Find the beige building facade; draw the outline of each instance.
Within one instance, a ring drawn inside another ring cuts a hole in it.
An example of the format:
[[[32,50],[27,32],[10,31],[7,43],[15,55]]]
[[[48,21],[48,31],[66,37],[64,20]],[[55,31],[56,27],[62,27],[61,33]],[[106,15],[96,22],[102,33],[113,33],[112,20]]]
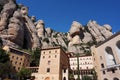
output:
[[[69,63],[69,60],[66,54],[61,48],[62,47],[57,47],[53,48],[49,48],[43,49],[41,51],[40,63],[38,73],[33,73],[32,76],[35,76],[35,80],[68,80]]]
[[[93,59],[95,67],[96,73],[97,71],[98,80],[120,80],[120,32],[119,32],[115,34],[103,42],[101,42],[101,43],[97,45],[92,47],[91,49],[92,51]]]
[[[16,72],[19,72],[17,71],[21,70],[21,68],[25,67],[29,67],[30,65],[30,59],[31,55],[29,53],[16,49],[11,47],[5,46],[3,49],[7,51],[8,51],[11,63],[12,63],[12,65]]]
[[[83,76],[88,75],[86,76],[91,76],[93,72],[93,68],[94,68],[92,56],[80,56],[78,57],[79,61],[79,70],[80,78],[81,80]],[[72,69],[74,76],[75,79],[79,78],[78,77],[78,73],[77,75],[78,71],[78,62],[77,57],[73,56],[74,57],[70,57],[69,59],[70,65],[71,70]]]

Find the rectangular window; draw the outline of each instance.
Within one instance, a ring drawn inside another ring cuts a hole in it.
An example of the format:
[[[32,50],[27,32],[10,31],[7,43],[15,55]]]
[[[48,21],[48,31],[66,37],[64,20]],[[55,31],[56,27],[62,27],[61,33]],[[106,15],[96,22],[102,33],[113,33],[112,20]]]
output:
[[[51,61],[49,59],[48,64],[49,66],[51,62]]]
[[[102,56],[100,56],[101,61],[102,60]]]
[[[66,73],[66,69],[64,69],[64,73]]]
[[[18,60],[18,56],[16,59]]]
[[[17,61],[14,63],[17,64]]]
[[[105,74],[105,71],[103,71],[103,74]]]
[[[46,56],[43,56],[43,60],[45,57]]]
[[[115,73],[115,71],[116,70],[112,69],[112,73]]]
[[[55,59],[57,56],[58,55],[55,55]]]
[[[47,68],[47,72],[50,72],[50,68]]]
[[[14,58],[14,56],[11,57]]]
[[[104,64],[102,62],[101,67],[102,68],[104,68]]]

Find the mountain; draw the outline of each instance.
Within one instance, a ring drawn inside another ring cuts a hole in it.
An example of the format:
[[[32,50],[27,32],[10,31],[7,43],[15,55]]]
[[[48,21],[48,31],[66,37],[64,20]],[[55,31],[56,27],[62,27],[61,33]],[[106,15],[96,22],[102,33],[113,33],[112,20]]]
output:
[[[65,33],[55,31],[50,28],[45,28],[45,24],[43,20],[38,20],[37,22],[35,16],[29,16],[28,13],[28,7],[27,7],[22,4],[17,4],[15,0],[1,0],[0,3],[0,37],[2,38],[4,46],[5,45],[6,45],[17,48],[27,49],[31,49],[33,50],[37,48],[41,48],[58,46],[62,46],[63,49],[67,52],[81,53],[81,56],[84,53],[90,53],[90,47],[93,45],[103,41],[113,35],[111,26],[107,24],[106,24],[102,26],[96,23],[98,22],[91,20],[85,25],[80,24],[78,21],[73,21],[72,23],[69,31]]]

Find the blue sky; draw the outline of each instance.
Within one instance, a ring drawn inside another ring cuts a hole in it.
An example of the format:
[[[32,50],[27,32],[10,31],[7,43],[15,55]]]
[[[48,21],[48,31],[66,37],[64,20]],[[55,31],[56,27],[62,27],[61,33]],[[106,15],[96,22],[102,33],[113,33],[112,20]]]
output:
[[[97,23],[101,25],[106,24],[108,24],[112,26],[113,33],[114,32],[120,31],[120,0],[17,0],[17,3],[21,3],[29,7],[29,15],[32,16],[32,15],[36,16],[37,20],[41,19],[44,20],[45,24],[45,27],[50,27],[55,30],[59,32],[68,32],[71,26],[73,20],[80,22],[82,25],[86,25],[87,24],[89,20],[93,20],[97,21]]]

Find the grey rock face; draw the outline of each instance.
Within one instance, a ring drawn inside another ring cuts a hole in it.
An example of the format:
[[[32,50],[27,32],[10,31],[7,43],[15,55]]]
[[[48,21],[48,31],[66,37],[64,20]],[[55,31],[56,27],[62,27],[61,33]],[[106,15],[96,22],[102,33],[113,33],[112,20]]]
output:
[[[109,38],[112,34],[111,30],[112,30],[111,26],[107,24],[101,26],[95,21],[89,21],[87,25],[85,26],[81,25],[79,22],[75,21],[73,21],[70,29],[67,33],[58,32],[51,29],[52,28],[46,28],[45,30],[45,23],[41,20],[36,21],[35,15],[30,17],[28,14],[28,7],[25,6],[21,4],[17,5],[15,2],[15,0],[0,0],[0,6],[2,6],[0,9],[0,36],[2,39],[4,43],[4,45],[8,45],[14,47],[19,48],[19,47],[27,49],[34,49],[38,48],[47,47],[60,46],[66,51],[77,53],[85,53],[85,51],[89,50],[91,46],[91,44],[93,45],[94,41],[96,44],[96,42],[98,43],[105,40],[105,39]]]
[[[82,26],[79,22],[75,21],[74,20],[69,31],[71,36],[78,35],[79,35],[80,31],[80,30],[82,27]]]
[[[52,29],[50,28],[46,28],[46,30],[48,37],[51,37],[52,31]]]
[[[46,33],[44,24],[43,20],[39,20],[37,23],[36,27],[37,29],[37,33],[39,38],[44,38]]]
[[[22,47],[23,46],[24,38],[24,30],[23,21],[21,15],[19,11],[15,11],[12,18],[10,20],[8,27],[8,35],[11,35],[11,37],[9,37],[9,40],[21,46]]]
[[[87,25],[90,32],[95,38],[97,42],[104,41],[105,39],[102,35],[100,31],[99,32],[99,28],[100,26],[95,22],[97,21],[89,21],[89,23]]]
[[[108,38],[112,35],[111,28],[109,25],[104,25],[103,27],[99,25],[98,25],[96,21],[89,21],[89,23],[87,25],[89,30],[92,35],[96,40],[98,42],[103,41]]]
[[[4,30],[5,29],[6,29],[9,16],[11,16],[15,10],[16,8],[16,4],[11,0],[9,0],[8,3],[4,4],[3,7],[3,8],[1,12],[0,19],[0,31]],[[7,2],[7,1],[6,0],[6,2]],[[2,2],[1,1],[1,3],[2,3]]]

